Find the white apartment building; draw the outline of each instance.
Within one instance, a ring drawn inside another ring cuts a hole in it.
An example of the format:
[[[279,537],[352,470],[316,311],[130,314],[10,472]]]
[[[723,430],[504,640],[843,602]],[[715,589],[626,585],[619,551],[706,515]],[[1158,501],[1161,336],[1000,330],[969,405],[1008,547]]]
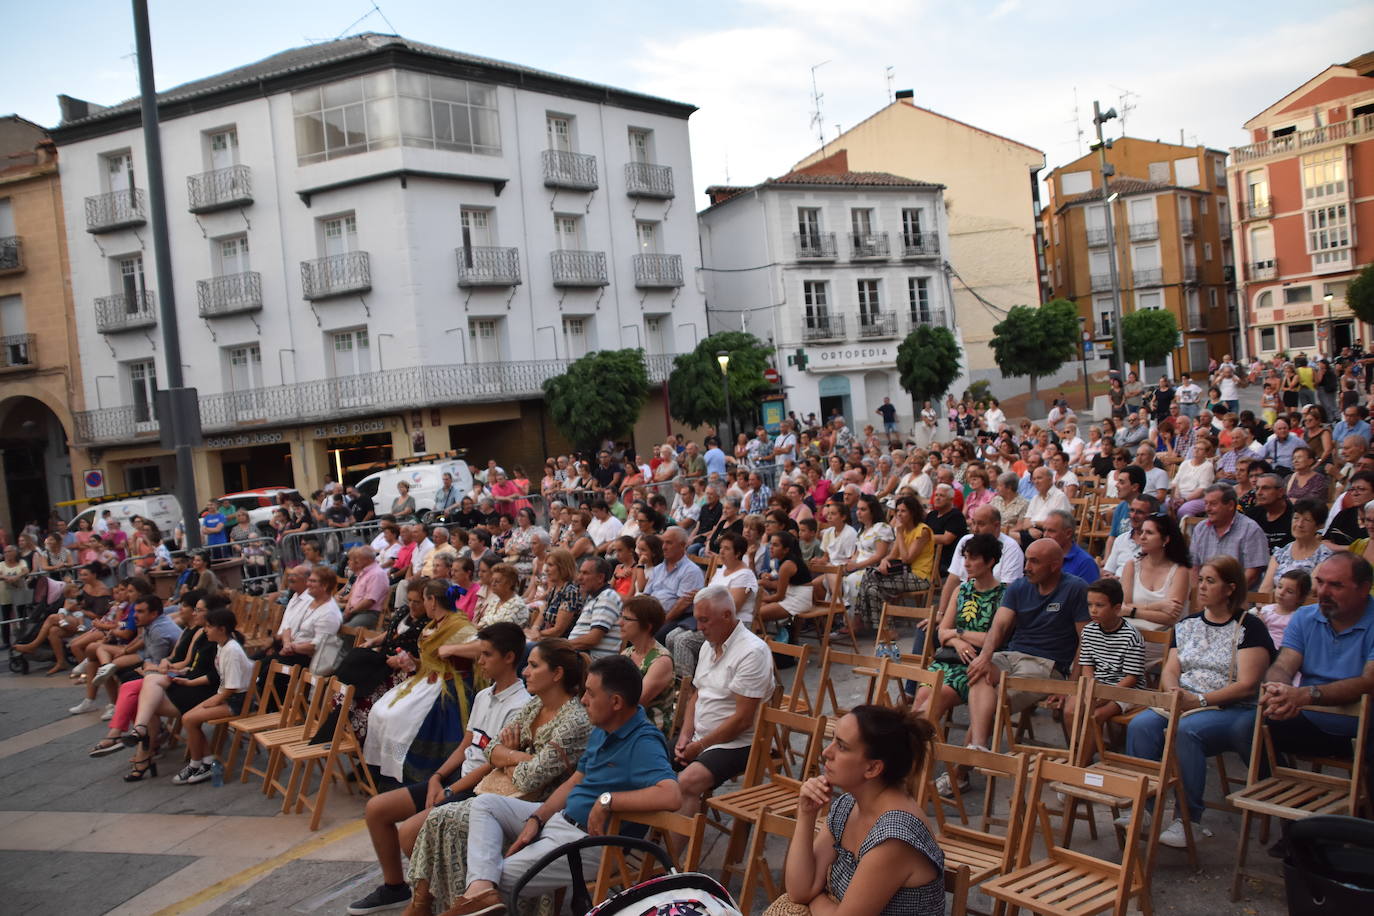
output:
[[[879,172],[793,172],[750,188],[714,187],[707,190],[713,204],[699,214],[701,246],[712,331],[744,329],[775,346],[786,411],[828,417],[838,409],[856,430],[871,422],[881,430],[877,407],[890,396],[905,430],[911,424],[913,402],[900,386],[896,365],[897,347],[915,325],[947,325],[961,339],[951,320],[949,288],[942,265],[949,238],[941,185]]]
[[[198,388],[206,445],[196,453],[201,498],[241,487],[280,484],[315,487],[327,473],[353,480],[370,463],[458,446],[536,471],[561,441],[542,412],[541,384],[575,358],[597,349],[644,348],[654,382],[665,380],[673,353],[691,348],[706,331],[694,212],[676,201],[692,189],[687,105],[374,33],[293,50],[159,94],[176,305],[186,384]],[[173,484],[175,461],[157,446],[153,391],[166,376],[144,182],[147,173],[137,99],[105,110],[67,99],[66,120],[53,134],[60,148],[77,328],[88,411],[77,417],[78,443],[115,489]],[[654,397],[638,430],[641,448],[664,434],[662,401]]]

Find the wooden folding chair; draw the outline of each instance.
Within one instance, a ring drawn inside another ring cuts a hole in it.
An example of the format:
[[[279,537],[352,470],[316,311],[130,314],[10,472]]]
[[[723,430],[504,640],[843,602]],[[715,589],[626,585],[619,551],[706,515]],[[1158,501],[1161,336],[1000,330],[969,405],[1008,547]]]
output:
[[[761,885],[769,902],[783,894],[782,880],[775,880],[773,870],[766,854],[766,844],[768,836],[779,836],[790,843],[796,831],[795,806],[792,806],[788,814],[780,814],[771,806],[766,806],[760,810],[752,832],[746,856],[739,900],[741,913],[752,913],[754,897],[757,888]],[[817,830],[826,829],[822,819],[817,819]]]
[[[639,824],[649,828],[646,839],[658,843],[672,855],[679,871],[698,871],[703,851],[706,822],[704,813],[689,817],[673,812],[643,812],[629,814],[613,813],[607,832],[609,836],[619,834],[627,823]],[[658,859],[648,855],[641,856],[637,866],[631,861],[637,855],[621,847],[608,846],[604,849],[592,894],[592,901],[604,901],[615,890],[622,890],[662,873]],[[681,850],[680,857],[673,850]]]
[[[811,714],[813,707],[812,699],[805,683],[805,676],[813,649],[810,645],[803,646],[777,642],[771,639],[764,639],[773,654],[796,659],[791,689],[781,695],[781,706],[791,711],[806,714]],[[784,681],[781,671],[775,668],[775,676],[780,684]]]
[[[1030,796],[1034,825],[1038,827],[1046,854],[1038,860],[1031,860],[1036,830],[1026,823],[1019,839],[1017,866],[1012,872],[985,880],[980,889],[999,902],[1048,916],[1084,916],[1109,909],[1117,916],[1125,916],[1132,898],[1146,916],[1153,916],[1152,903],[1139,852],[1140,818],[1131,819],[1120,863],[1065,848],[1056,842],[1049,809],[1043,796],[1055,784],[1088,786],[1129,801],[1133,810],[1142,810],[1147,793],[1145,777],[1092,771],[1042,757],[1035,767]]]
[[[678,693],[670,733],[670,748],[681,730],[686,711],[694,692],[692,675],[685,675],[679,680]]]
[[[212,735],[209,747],[212,754],[218,755],[221,750],[231,722],[253,715],[259,711],[258,698],[260,694],[258,687],[262,667],[269,663],[260,659],[254,664],[249,686],[247,690],[239,713],[207,720],[206,724],[213,727]],[[232,761],[225,761],[224,768],[227,772]]]
[[[1035,737],[1033,723],[1035,709],[1056,699],[1060,705],[1069,697],[1075,697],[1075,709],[1081,714],[1083,707],[1082,694],[1084,686],[1083,679],[1073,681],[1056,679],[1022,678],[1003,675],[999,681],[991,750],[1027,754],[1033,759],[1052,759],[1069,762],[1076,728],[1074,723],[1061,717],[1060,724],[1065,741],[1063,747],[1034,743]],[[1013,692],[1042,695],[1044,698],[1018,710],[1013,708]],[[984,801],[984,819],[992,818],[990,806],[995,778],[990,776],[988,792]],[[1091,817],[1088,821],[1091,837],[1097,838],[1095,821]]]
[[[311,744],[311,734],[307,732],[301,740],[282,746],[279,751],[282,763],[291,769],[281,813],[289,813],[294,805],[296,813],[308,808],[311,812],[310,830],[318,830],[331,784],[338,779],[352,795],[344,765],[348,761],[358,782],[369,795],[377,795],[377,789],[370,771],[362,757],[362,749],[348,717],[354,698],[355,686],[347,685],[343,690],[342,700],[330,740],[319,744]],[[316,793],[312,801],[307,791],[311,771],[316,763],[320,767],[320,778]],[[335,678],[330,678],[318,689],[331,698],[341,685]],[[328,709],[331,703],[327,698],[323,705]]]
[[[334,693],[327,688],[333,679],[306,671],[302,674],[292,717],[280,727],[256,733],[252,737],[254,750],[260,749],[269,756],[263,775],[264,783],[262,791],[270,799],[279,791],[286,795],[289,786],[277,781],[282,765],[281,749],[290,744],[311,739],[326,717]]]
[[[1164,661],[1167,655],[1172,636],[1172,628],[1157,630],[1138,628],[1143,641],[1147,646],[1159,646],[1161,654],[1158,659],[1145,665],[1146,673],[1144,683],[1147,688],[1152,689],[1158,685]],[[1125,724],[1133,714],[1128,712],[1112,720],[1120,724]],[[1147,648],[1147,653],[1153,655],[1152,651]]]
[[[813,604],[809,609],[794,615],[792,619],[795,634],[800,638],[807,624],[811,625],[815,631],[818,643],[822,648],[828,648],[836,616],[844,618],[843,591],[843,566],[824,566],[821,571],[813,573],[813,580],[819,576],[835,576],[836,586],[832,591],[827,601],[821,604]],[[859,651],[857,640],[850,628],[850,637],[855,653]]]
[[[274,660],[269,662],[267,675],[254,712],[227,723],[229,748],[225,764],[226,774],[230,771],[241,737],[245,744],[245,757],[239,780],[247,783],[248,774],[264,775],[265,769],[257,770],[252,767],[253,751],[253,736],[258,733],[283,727],[297,714],[296,700],[303,670],[302,666],[288,666]],[[284,687],[278,682],[281,676],[288,678]]]
[[[1077,531],[1082,532],[1089,526],[1091,514],[1096,500],[1092,497],[1081,496],[1069,498],[1069,500]]]
[[[1282,764],[1262,712],[1256,713],[1247,783],[1245,788],[1228,796],[1228,800],[1243,813],[1231,894],[1232,901],[1239,900],[1242,880],[1247,877],[1282,882],[1282,877],[1271,866],[1268,870],[1246,871],[1251,820],[1259,816],[1267,826],[1270,817],[1286,820],[1298,820],[1315,815],[1334,814],[1356,817],[1367,811],[1369,800],[1365,783],[1365,749],[1369,731],[1370,697],[1364,694],[1358,702],[1339,707],[1319,706],[1304,707],[1304,713],[1323,713],[1355,718],[1353,755],[1350,761],[1322,759],[1313,763],[1347,769],[1344,775],[1302,770]],[[1267,767],[1270,776],[1260,776]]]
[[[826,712],[825,705],[828,696],[830,708],[828,715],[837,718],[846,714],[849,708],[840,706],[834,680],[834,668],[837,664],[850,666],[852,673],[859,677],[867,678],[869,684],[859,703],[872,703],[877,683],[882,674],[883,666],[889,659],[840,651],[827,646],[823,652],[819,683],[817,687],[817,712]]]
[[[879,619],[878,634],[886,633],[890,628],[895,635],[897,628],[892,621],[911,621],[915,623],[918,648],[914,644],[910,653],[903,652],[903,657],[913,656],[922,667],[928,666],[938,645],[937,634],[939,609],[928,604],[915,607],[887,602],[884,605]]]
[[[922,589],[916,589],[898,594],[898,603],[905,605],[920,607],[927,607],[935,604],[935,598],[941,584],[939,574],[941,559],[946,546],[938,543],[934,545],[931,568],[931,576],[926,587]],[[878,633],[883,633],[880,626]]]
[[[922,687],[928,688],[928,699],[924,709],[918,711],[928,718],[943,685],[944,672],[929,670],[905,659],[899,662],[888,660],[882,671],[872,696],[872,701],[877,704],[897,708],[905,708],[915,699],[907,694],[907,681],[917,685],[917,692]]]
[[[1089,517],[1088,523],[1080,533],[1080,544],[1091,553],[1096,553],[1095,547],[1099,542],[1104,552],[1106,543],[1112,535],[1112,520],[1114,512],[1122,500],[1099,496]]]

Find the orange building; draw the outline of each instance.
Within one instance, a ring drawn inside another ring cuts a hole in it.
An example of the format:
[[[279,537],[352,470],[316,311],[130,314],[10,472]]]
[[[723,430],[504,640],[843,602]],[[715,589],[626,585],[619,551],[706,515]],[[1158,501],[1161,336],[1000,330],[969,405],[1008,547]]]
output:
[[[1122,316],[1140,309],[1167,309],[1176,316],[1181,343],[1163,365],[1138,367],[1146,378],[1207,370],[1209,360],[1235,351],[1238,321],[1232,303],[1233,258],[1230,211],[1226,196],[1226,154],[1218,150],[1125,137],[1113,140],[1106,157],[1115,170],[1109,190]],[[1098,153],[1094,152],[1053,170],[1048,176],[1048,204],[1042,212],[1046,250],[1046,268],[1053,297],[1075,301],[1098,355],[1110,351],[1113,337],[1109,239]]]
[[[1356,340],[1370,342],[1371,326],[1356,319],[1344,303],[1347,284],[1363,266],[1374,260],[1374,56],[1373,52],[1344,65],[1331,65],[1244,124],[1254,142],[1233,149],[1229,173],[1239,230],[1237,242],[1243,277],[1241,296],[1246,308],[1246,354],[1264,357],[1279,352],[1319,351],[1333,354]]]
[[[67,249],[56,150],[43,128],[16,116],[0,117],[0,474],[6,483],[0,489],[0,525],[13,530],[32,520],[46,521],[51,504],[73,497],[69,442],[73,437],[73,409],[80,409],[80,366],[75,352]]]

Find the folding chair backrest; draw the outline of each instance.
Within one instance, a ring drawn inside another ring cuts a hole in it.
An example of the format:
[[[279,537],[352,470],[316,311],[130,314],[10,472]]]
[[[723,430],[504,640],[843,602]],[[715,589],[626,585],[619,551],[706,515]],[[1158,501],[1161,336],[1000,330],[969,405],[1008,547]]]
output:
[[[820,679],[817,689],[817,711],[836,717],[843,715],[848,710],[840,706],[834,684],[835,668],[840,665],[872,669],[878,672],[878,677],[870,681],[867,693],[859,702],[864,703],[872,702],[876,683],[881,677],[883,667],[889,660],[885,658],[839,651],[827,646],[823,652]],[[824,708],[827,696],[830,702],[830,707],[828,711]]]
[[[924,716],[929,717],[932,706],[936,702],[943,684],[943,672],[937,670],[933,671],[905,661],[895,663],[889,659],[880,676],[873,700],[880,705],[891,706],[905,705],[905,682],[910,681],[921,687],[928,688],[929,695],[924,709],[918,711]],[[896,697],[891,693],[894,681],[897,688]]]
[[[929,665],[936,647],[936,628],[939,610],[932,606],[913,607],[889,602],[884,604],[878,626],[878,633],[886,633],[890,627],[895,630],[893,620],[913,621],[917,626],[916,633],[921,635],[920,649],[909,654],[916,656],[923,667]]]
[[[801,714],[772,706],[762,705],[756,718],[754,738],[745,772],[742,777],[742,786],[746,788],[758,785],[771,775],[773,769],[774,749],[790,745],[793,735],[802,735],[806,743],[798,779],[805,779],[814,774],[824,740],[826,717]]]
[[[1078,867],[1088,866],[1091,870],[1116,877],[1118,888],[1118,900],[1124,900],[1140,867],[1140,835],[1143,818],[1131,817],[1118,863],[1115,859],[1102,859],[1062,847],[1053,825],[1049,805],[1044,796],[1050,793],[1050,786],[1057,782],[1073,786],[1085,786],[1106,794],[1130,800],[1129,809],[1135,812],[1144,810],[1147,782],[1145,777],[1112,773],[1077,767],[1042,757],[1034,767],[1029,804],[1032,815],[1021,831],[1017,867],[1029,865],[1037,826],[1048,857],[1069,862]]]
[[[1304,713],[1323,713],[1356,719],[1352,758],[1349,762],[1324,759],[1316,761],[1326,766],[1349,767],[1348,789],[1341,778],[1343,800],[1340,811],[1312,812],[1360,816],[1362,804],[1369,798],[1365,787],[1366,749],[1370,728],[1371,698],[1366,693],[1357,702],[1340,706],[1304,706]],[[1330,776],[1281,764],[1263,716],[1257,714],[1255,725],[1248,779],[1248,784],[1252,786],[1259,781],[1263,766],[1267,764],[1271,778],[1293,777],[1297,779],[1330,782]],[[1289,751],[1302,757],[1301,750]]]
[[[1000,874],[1010,870],[1015,860],[1020,831],[1025,825],[1026,786],[1029,776],[1029,756],[1020,753],[1004,754],[937,742],[933,752],[929,778],[921,784],[922,795],[917,798],[922,807],[934,799],[933,810],[938,832],[943,837],[969,841],[977,846],[990,847],[1000,851]],[[934,781],[941,771],[949,772],[952,780],[954,767],[970,767],[999,778],[1002,782],[988,781],[989,791],[996,785],[1005,785],[1007,792],[1006,833],[989,831],[990,819],[984,818],[981,828],[970,827],[966,816],[961,823],[951,823],[934,790]]]
[[[682,727],[686,711],[693,693],[693,676],[689,674],[682,677],[679,682],[677,699],[670,734],[670,743],[675,740]]]
[[[260,711],[265,714],[269,711],[274,703],[280,714],[279,726],[288,724],[297,709],[303,674],[305,670],[304,666],[287,665],[275,660],[270,662],[263,692],[260,698]],[[279,684],[279,676],[288,677],[285,685]]]
[[[614,813],[607,833],[616,836],[628,823],[638,824],[649,828],[646,839],[657,843],[672,854],[674,849],[681,851],[675,865],[680,872],[698,871],[703,851],[706,821],[703,812],[690,817],[673,812],[642,812],[638,813]],[[662,872],[661,864],[655,856],[643,855],[637,867],[632,865],[624,848],[609,846],[604,848],[592,898],[595,902],[606,899],[615,888],[626,889]]]
[[[787,643],[780,643],[771,639],[764,639],[774,656],[790,657],[796,660],[790,689],[783,694],[782,701],[785,708],[795,712],[809,713],[813,711],[813,704],[805,683],[805,678],[813,648],[809,645],[799,645]],[[783,673],[775,666],[775,677],[778,683],[784,683]]]
[[[1124,761],[1158,764],[1160,779],[1174,762],[1174,744],[1181,712],[1181,693],[1177,690],[1153,690],[1124,688],[1099,682],[1094,678],[1084,678],[1082,700],[1084,712],[1078,716],[1074,744],[1075,750],[1086,747],[1105,764]],[[1104,737],[1101,723],[1090,712],[1104,701],[1114,701],[1128,706],[1138,706],[1153,710],[1166,720],[1162,753],[1158,761],[1148,761],[1111,750]],[[1075,753],[1074,759],[1083,759]]]
[[[1020,726],[1013,713],[1010,703],[1010,694],[1015,691],[1064,698],[1076,697],[1075,708],[1081,714],[1082,708],[1083,680],[1073,681],[1045,678],[1030,678],[1005,676],[999,680],[992,749],[1069,759],[1070,747],[1060,748],[1030,744],[1021,742]],[[1077,730],[1075,723],[1063,723],[1067,744],[1071,745]],[[1000,742],[1005,742],[1005,746],[999,747]]]

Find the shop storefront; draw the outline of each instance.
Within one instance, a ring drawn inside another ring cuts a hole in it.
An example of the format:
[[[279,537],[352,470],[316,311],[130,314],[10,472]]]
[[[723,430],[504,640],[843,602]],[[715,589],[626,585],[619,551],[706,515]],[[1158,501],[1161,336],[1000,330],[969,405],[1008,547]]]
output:
[[[887,341],[808,346],[801,348],[806,364],[805,370],[796,368],[795,354],[782,369],[789,410],[802,417],[814,413],[821,421],[837,413],[842,414],[851,428],[861,430],[867,423],[879,427],[881,422],[876,410],[887,396],[898,409],[899,424],[910,424],[910,399],[901,388],[895,364],[899,340]]]

